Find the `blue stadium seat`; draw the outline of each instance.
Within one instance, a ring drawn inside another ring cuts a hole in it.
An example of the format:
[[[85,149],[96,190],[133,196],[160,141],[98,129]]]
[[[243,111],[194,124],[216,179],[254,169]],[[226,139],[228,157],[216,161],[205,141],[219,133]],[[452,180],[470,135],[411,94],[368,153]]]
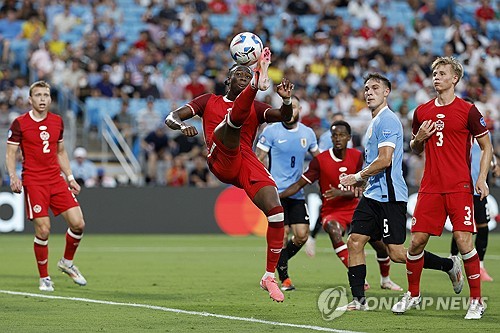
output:
[[[271,31],[274,31],[278,28],[281,21],[280,15],[270,15],[272,16],[268,16],[264,17],[263,22],[264,27]]]
[[[438,55],[442,54],[443,50],[443,47],[446,43],[445,36],[446,30],[447,28],[443,26],[434,26],[436,27],[432,27],[432,40],[431,53],[434,55]]]
[[[319,16],[317,15],[299,15],[298,18],[299,25],[303,28],[308,36],[312,36],[313,34],[317,29],[317,24],[319,20]]]
[[[486,34],[489,39],[496,40],[500,40],[500,21],[498,20],[490,20],[492,21],[488,21],[486,25]]]
[[[229,14],[225,15],[219,14],[214,14],[209,16],[209,21],[213,28],[217,29],[223,38],[227,36],[231,33],[232,29],[235,24],[237,20],[237,16]]]

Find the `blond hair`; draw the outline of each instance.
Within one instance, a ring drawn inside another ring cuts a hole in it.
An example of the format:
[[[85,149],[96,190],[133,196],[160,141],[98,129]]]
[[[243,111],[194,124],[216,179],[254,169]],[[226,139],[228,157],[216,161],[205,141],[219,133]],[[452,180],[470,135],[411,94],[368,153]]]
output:
[[[464,74],[464,70],[462,65],[456,58],[452,57],[439,57],[432,63],[431,68],[433,72],[438,66],[445,65],[451,65],[454,73],[458,78],[457,82],[455,84],[456,86]]]
[[[35,88],[41,87],[42,88],[48,88],[50,91],[50,84],[49,84],[45,81],[37,81],[33,83],[32,83],[29,90],[29,95],[32,96],[32,92],[34,89]]]

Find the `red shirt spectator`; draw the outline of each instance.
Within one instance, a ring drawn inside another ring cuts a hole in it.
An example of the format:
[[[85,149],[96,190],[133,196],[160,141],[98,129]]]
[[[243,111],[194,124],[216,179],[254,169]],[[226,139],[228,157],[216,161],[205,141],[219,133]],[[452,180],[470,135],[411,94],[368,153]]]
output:
[[[489,5],[490,1],[488,0],[481,0],[481,6],[476,9],[475,15],[477,20],[482,20],[487,21],[491,20],[495,18],[495,13],[494,9]]]
[[[225,0],[212,0],[208,5],[208,7],[211,12],[211,13],[218,14],[227,14],[229,10],[228,6]]]

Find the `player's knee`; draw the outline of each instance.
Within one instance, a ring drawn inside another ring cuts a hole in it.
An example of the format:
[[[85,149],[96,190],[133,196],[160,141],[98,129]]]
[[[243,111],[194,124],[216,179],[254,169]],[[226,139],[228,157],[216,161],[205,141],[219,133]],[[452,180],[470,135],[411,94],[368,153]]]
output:
[[[40,239],[48,239],[50,235],[50,225],[43,225],[45,226],[41,226],[37,227],[36,233],[36,237]]]
[[[298,245],[303,245],[307,241],[309,232],[308,231],[308,230],[299,231],[301,232],[297,232],[297,233],[294,237],[294,243]]]
[[[85,223],[83,219],[83,218],[76,221],[73,221],[73,223],[71,223],[70,229],[74,232],[79,234],[83,233],[83,232],[85,228]]]
[[[347,243],[347,245],[349,253],[351,253],[351,252],[355,253],[363,251],[363,248],[364,244],[361,239],[354,234],[353,234],[349,236]]]

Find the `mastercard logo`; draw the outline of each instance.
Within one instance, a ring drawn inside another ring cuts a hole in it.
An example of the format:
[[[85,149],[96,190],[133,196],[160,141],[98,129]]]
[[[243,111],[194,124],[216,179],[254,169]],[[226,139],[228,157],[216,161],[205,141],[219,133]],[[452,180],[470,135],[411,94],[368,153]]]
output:
[[[214,211],[216,222],[220,229],[225,233],[232,236],[246,236],[251,234],[261,236],[265,236],[268,224],[266,216],[255,205],[248,197],[244,190],[234,187],[230,187],[223,190],[216,200]]]

